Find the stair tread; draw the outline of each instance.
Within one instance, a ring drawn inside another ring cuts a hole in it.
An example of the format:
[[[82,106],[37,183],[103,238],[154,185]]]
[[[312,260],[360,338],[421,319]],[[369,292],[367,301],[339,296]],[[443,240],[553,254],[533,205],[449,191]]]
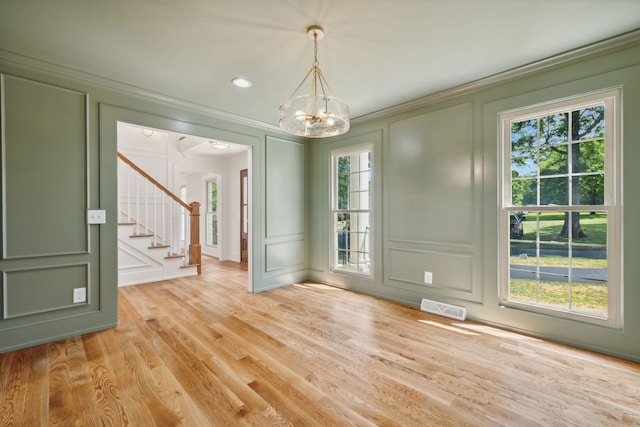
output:
[[[170,245],[160,244],[156,245],[154,245],[148,246],[148,249],[161,249],[170,247]]]
[[[148,237],[152,237],[155,235],[153,234],[134,234],[129,236],[132,238]]]
[[[194,267],[198,267],[198,264],[185,264],[187,265],[183,265],[179,268],[187,268]]]
[[[132,225],[136,225],[136,222],[118,222],[118,225],[128,226]]]

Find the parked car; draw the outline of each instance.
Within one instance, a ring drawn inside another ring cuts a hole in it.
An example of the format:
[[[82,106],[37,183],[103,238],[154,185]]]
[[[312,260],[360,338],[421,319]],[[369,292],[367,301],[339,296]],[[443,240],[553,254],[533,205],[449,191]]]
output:
[[[510,227],[509,225],[510,233],[510,237],[513,239],[522,239],[523,235],[523,220],[518,215],[514,214],[510,214]]]

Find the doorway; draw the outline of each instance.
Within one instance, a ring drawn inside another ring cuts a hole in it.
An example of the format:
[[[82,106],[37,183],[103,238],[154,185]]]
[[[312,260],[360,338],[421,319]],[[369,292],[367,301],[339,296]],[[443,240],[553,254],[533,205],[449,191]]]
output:
[[[159,182],[189,204],[197,201],[200,205],[200,241],[203,256],[214,256],[221,261],[242,262],[245,270],[249,270],[250,210],[236,211],[244,200],[247,206],[251,196],[251,184],[246,180],[243,191],[240,170],[250,172],[252,151],[250,146],[244,144],[224,143],[217,141],[215,146],[210,139],[197,136],[122,122],[118,122],[118,135],[117,142],[118,152],[124,152]],[[145,263],[151,269],[155,266],[150,258],[144,255],[137,256],[132,262],[133,256],[129,253],[121,258],[128,264],[125,268],[141,270]],[[236,233],[238,229],[245,229],[245,245],[238,241]],[[211,198],[212,191],[210,183],[214,177],[216,182],[216,200]],[[185,231],[182,226],[174,226],[175,234],[185,237]],[[252,291],[253,283],[249,276],[248,290]],[[120,240],[119,243],[118,269],[120,274]],[[137,283],[145,283],[152,280],[139,279]],[[153,217],[153,209],[151,209],[149,217]],[[183,224],[182,219],[175,223]],[[139,184],[142,188],[148,184]],[[158,220],[162,217],[158,214]]]

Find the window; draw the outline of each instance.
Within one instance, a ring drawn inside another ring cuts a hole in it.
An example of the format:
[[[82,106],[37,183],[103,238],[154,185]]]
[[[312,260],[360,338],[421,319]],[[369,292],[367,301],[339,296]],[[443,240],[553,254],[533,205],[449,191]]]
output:
[[[217,212],[218,208],[218,184],[216,179],[206,181],[206,214],[205,221],[206,245],[211,246],[217,246],[218,242],[218,216]]]
[[[372,268],[371,246],[373,178],[372,173],[372,147],[366,146],[345,151],[335,152],[332,156],[332,271],[348,272],[366,275],[371,275]]]
[[[619,261],[621,257],[619,174],[619,94],[617,90],[594,94],[501,114],[503,158],[503,184],[501,214],[501,285],[500,298],[503,305],[531,310],[587,322],[620,327],[621,278]]]

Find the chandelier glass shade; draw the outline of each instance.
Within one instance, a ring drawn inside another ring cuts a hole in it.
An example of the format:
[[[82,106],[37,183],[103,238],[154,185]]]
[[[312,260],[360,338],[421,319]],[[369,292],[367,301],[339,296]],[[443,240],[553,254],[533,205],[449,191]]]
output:
[[[324,33],[321,26],[312,26],[307,29],[307,34],[314,42],[314,61],[312,67],[293,93],[280,107],[280,126],[284,131],[296,135],[313,138],[319,138],[340,135],[346,133],[350,127],[350,118],[348,105],[333,95],[327,82],[319,66],[317,58],[317,41],[323,37]],[[299,95],[299,93],[306,83],[309,87],[305,94]]]

